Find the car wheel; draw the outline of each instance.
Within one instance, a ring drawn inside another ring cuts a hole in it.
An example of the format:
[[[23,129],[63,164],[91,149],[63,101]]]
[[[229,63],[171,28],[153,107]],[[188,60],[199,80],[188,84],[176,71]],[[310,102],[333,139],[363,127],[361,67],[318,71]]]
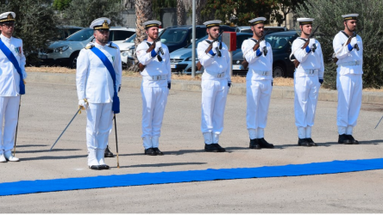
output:
[[[69,63],[69,67],[72,69],[76,69],[77,60],[78,56],[78,53],[74,53],[70,58]]]
[[[284,67],[278,64],[274,66],[273,69],[273,77],[284,77],[285,73],[285,71]]]

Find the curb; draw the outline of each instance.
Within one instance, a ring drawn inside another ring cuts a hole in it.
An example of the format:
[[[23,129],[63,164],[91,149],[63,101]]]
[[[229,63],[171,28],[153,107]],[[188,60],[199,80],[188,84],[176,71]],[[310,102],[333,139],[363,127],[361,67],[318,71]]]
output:
[[[55,73],[33,72],[28,72],[27,82],[46,83],[75,84],[76,80],[75,74]],[[176,80],[172,80],[172,89],[182,91],[201,92],[200,81],[192,81]],[[287,86],[274,86],[271,97],[273,99],[294,99],[294,88]],[[362,96],[362,103],[383,103],[383,92],[369,92],[363,91]],[[337,102],[337,90],[320,89],[318,99],[320,101],[330,101]],[[141,88],[141,77],[122,77],[122,87]],[[234,83],[230,90],[228,94],[235,95],[246,95],[246,83]]]

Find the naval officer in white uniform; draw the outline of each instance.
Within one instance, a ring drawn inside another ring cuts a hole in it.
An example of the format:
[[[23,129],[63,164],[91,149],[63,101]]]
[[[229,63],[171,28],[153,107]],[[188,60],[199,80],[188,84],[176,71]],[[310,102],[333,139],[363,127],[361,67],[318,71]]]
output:
[[[88,164],[89,168],[94,170],[109,169],[104,160],[104,153],[108,143],[108,138],[112,128],[113,113],[112,108],[117,102],[114,96],[120,87],[122,66],[121,68],[120,50],[118,46],[109,41],[109,26],[111,21],[107,18],[103,17],[95,20],[91,23],[90,28],[94,29],[94,33],[95,41],[88,44],[85,48],[81,50],[78,57],[76,78],[77,90],[79,105],[85,108],[87,113],[87,118],[86,135],[88,154]],[[114,82],[111,73],[99,56],[105,56],[105,59],[110,62],[115,78]],[[100,51],[102,55],[97,55],[94,51]]]
[[[202,109],[201,130],[203,134],[205,146],[205,151],[210,152],[225,152],[226,150],[218,144],[220,135],[223,130],[225,105],[229,88],[231,86],[230,65],[230,59],[227,46],[221,41],[215,41],[218,37],[220,33],[220,20],[212,20],[204,23],[207,28],[208,39],[199,43],[197,48],[198,58],[201,64],[204,68],[204,72],[202,76],[201,86],[202,90]],[[207,49],[212,43],[212,49],[206,53]]]
[[[269,106],[272,89],[273,77],[272,78],[273,56],[271,45],[263,39],[265,34],[264,29],[264,23],[267,19],[263,17],[259,17],[249,21],[253,33],[253,37],[246,40],[242,43],[242,51],[244,54],[244,58],[249,63],[249,67],[246,78],[246,87],[247,109],[246,116],[247,128],[250,140],[249,148],[255,149],[268,148],[274,148],[273,144],[268,143],[264,138],[264,130],[266,126]],[[254,50],[255,44],[259,44],[258,49]]]
[[[0,163],[8,161],[15,162],[20,160],[12,155],[12,149],[14,148],[16,127],[18,122],[18,112],[21,95],[25,93],[24,79],[28,76],[25,71],[25,66],[26,60],[23,51],[23,43],[21,39],[15,38],[13,36],[16,14],[13,12],[8,12],[0,14],[0,29],[1,33],[0,37],[2,49],[0,51],[0,128]],[[14,62],[10,59],[13,58]]]
[[[358,141],[353,138],[353,129],[356,125],[362,102],[362,93],[363,83],[362,79],[363,69],[363,43],[361,37],[356,34],[357,20],[358,14],[347,14],[342,16],[344,20],[344,30],[336,34],[333,41],[333,46],[335,57],[339,60],[336,62],[337,66],[337,82],[338,98],[337,117],[338,135],[339,133],[338,143],[345,144],[358,144]],[[349,37],[351,39],[348,43]]]
[[[312,139],[311,133],[314,122],[319,90],[322,83],[323,83],[324,71],[324,64],[322,51],[320,43],[315,38],[308,38],[312,32],[312,23],[314,19],[310,18],[298,18],[297,21],[299,22],[301,33],[300,37],[294,40],[292,47],[292,54],[299,63],[298,67],[296,67],[294,75],[294,89],[295,95],[294,99],[295,121],[298,131],[298,145],[305,146],[318,146]]]
[[[136,52],[138,60],[145,68],[141,71],[142,79],[142,84],[141,89],[143,105],[142,118],[142,137],[144,149],[144,154],[152,156],[159,155],[163,155],[163,153],[159,148],[159,139],[161,132],[161,128],[168,96],[171,85],[171,78],[170,57],[168,48],[158,40],[159,28],[162,22],[155,20],[150,20],[143,23],[148,38],[138,45]],[[154,49],[148,52],[148,50],[153,43],[155,43]]]

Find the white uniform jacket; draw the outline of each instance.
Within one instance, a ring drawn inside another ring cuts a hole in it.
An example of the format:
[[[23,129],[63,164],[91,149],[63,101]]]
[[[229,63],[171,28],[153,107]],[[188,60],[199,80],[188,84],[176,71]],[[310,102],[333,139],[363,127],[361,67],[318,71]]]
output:
[[[0,51],[0,96],[8,97],[9,96],[15,96],[19,95],[19,90],[20,76],[13,64],[8,59],[2,51]],[[23,79],[27,77],[25,70],[25,66],[26,60],[23,51],[23,45],[22,40],[14,37],[8,38],[1,34],[0,33],[0,38],[4,44],[8,47],[13,54],[17,60],[22,71]]]
[[[256,43],[256,40],[249,38],[242,43],[242,47],[241,48],[244,55],[243,55],[246,60],[249,64],[249,69],[247,75],[247,79],[250,80],[273,80],[272,76],[273,58],[272,48],[270,44],[264,40],[260,42],[259,50],[260,48],[261,52],[266,46],[267,53],[266,57],[262,51],[262,55],[258,56],[257,55],[257,50],[253,52],[253,48]]]
[[[311,44],[315,43],[316,47],[317,47],[315,51],[315,52],[311,50],[308,54],[306,50],[307,49],[302,49],[302,48],[306,41],[306,39],[299,37],[293,41],[292,47],[292,51],[295,57],[300,63],[298,67],[296,69],[296,75],[300,76],[313,75],[318,75],[318,79],[323,79],[324,73],[324,64],[322,51],[320,43],[315,39],[311,38],[309,39],[313,41],[310,41],[309,46],[311,49]],[[310,75],[311,74],[306,72],[312,70],[320,70],[316,72]]]
[[[207,79],[214,79],[218,77],[219,76],[225,77],[229,83],[231,82],[230,71],[231,71],[230,64],[230,59],[227,46],[222,42],[222,49],[220,50],[222,55],[220,58],[217,53],[213,58],[212,56],[205,53],[206,50],[210,45],[206,40],[199,43],[197,48],[198,58],[201,64],[204,68],[204,72],[202,76],[202,79],[206,80]]]
[[[333,47],[335,54],[338,59],[337,64],[340,69],[339,71],[340,75],[351,74],[363,74],[362,66],[363,64],[363,45],[361,37],[358,34],[356,37],[357,43],[359,47],[359,51],[358,51],[354,48],[350,51],[345,43],[347,42],[348,38],[348,36],[342,31],[340,31],[334,38],[333,43]]]
[[[171,82],[171,77],[170,56],[169,51],[167,45],[161,44],[162,49],[165,55],[158,53],[162,58],[162,62],[159,61],[157,55],[154,57],[151,56],[151,52],[146,52],[149,47],[148,42],[145,40],[137,46],[136,52],[138,60],[141,64],[145,65],[145,69],[141,73],[142,77],[143,75],[144,82],[143,86],[152,87],[167,87],[167,84]],[[150,41],[149,44],[153,44]],[[154,77],[160,77],[159,79]]]
[[[91,103],[109,103],[113,101],[114,90],[120,87],[122,71],[122,66],[120,56],[120,51],[117,45],[110,42],[104,46],[97,43],[89,43],[86,47],[92,46],[96,47],[105,54],[112,64],[115,71],[116,77],[116,86],[113,86],[113,80],[108,70],[98,56],[93,53],[90,49],[85,48],[80,51],[77,61],[77,68],[76,79],[77,87],[78,99],[81,100],[85,98]]]

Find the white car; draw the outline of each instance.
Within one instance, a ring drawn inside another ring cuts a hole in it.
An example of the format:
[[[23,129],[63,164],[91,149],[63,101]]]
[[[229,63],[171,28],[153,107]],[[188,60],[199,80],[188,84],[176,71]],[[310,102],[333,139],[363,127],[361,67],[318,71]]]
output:
[[[54,42],[49,46],[47,50],[39,52],[38,57],[42,62],[42,64],[51,65],[62,65],[67,66],[71,68],[76,68],[76,64],[78,55],[81,49],[94,39],[93,32],[94,30],[89,28],[85,28],[71,35],[64,40]],[[127,38],[134,34],[135,30],[129,29],[125,27],[110,27],[110,33],[109,40],[117,44],[123,42]]]

